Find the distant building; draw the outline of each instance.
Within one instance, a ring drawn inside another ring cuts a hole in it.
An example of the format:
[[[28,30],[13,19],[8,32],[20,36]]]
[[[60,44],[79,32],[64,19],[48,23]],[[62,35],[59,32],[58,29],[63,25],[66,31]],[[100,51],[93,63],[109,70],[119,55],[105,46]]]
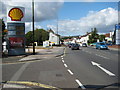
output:
[[[105,36],[105,41],[108,41],[106,42],[111,41],[112,41],[112,35],[110,35],[111,31],[110,33],[106,33]]]
[[[54,33],[54,31],[50,29],[49,32],[49,39],[50,43],[54,44],[52,45],[56,44],[54,45],[59,45],[60,43],[60,35]]]
[[[72,42],[73,39],[65,39],[64,42],[65,45]]]
[[[90,33],[88,33],[84,35],[79,37],[80,38],[80,42],[81,44],[84,43],[88,44],[89,36],[90,35],[92,34]]]

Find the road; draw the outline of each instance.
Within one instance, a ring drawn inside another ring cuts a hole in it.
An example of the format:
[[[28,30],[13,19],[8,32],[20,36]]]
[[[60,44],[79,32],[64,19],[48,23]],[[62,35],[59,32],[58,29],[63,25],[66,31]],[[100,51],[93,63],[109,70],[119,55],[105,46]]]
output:
[[[107,50],[97,50],[93,48],[87,47],[82,47],[82,49],[80,50],[71,50],[70,48],[66,48],[65,51],[64,55],[59,57],[55,57],[48,59],[37,60],[32,62],[27,62],[8,64],[3,64],[2,67],[3,77],[3,81],[21,81],[38,82],[43,84],[57,87],[62,88],[80,88],[84,89],[89,88],[101,88],[105,87],[110,88],[115,88],[116,83],[118,83],[118,53],[117,51]]]

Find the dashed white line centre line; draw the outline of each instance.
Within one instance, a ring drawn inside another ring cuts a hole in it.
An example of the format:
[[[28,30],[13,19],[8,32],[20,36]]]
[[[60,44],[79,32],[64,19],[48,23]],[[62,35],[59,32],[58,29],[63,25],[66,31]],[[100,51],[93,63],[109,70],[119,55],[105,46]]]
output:
[[[73,73],[70,69],[66,70],[72,75],[73,75]]]
[[[62,57],[62,59],[63,59],[63,58]]]
[[[64,60],[61,61],[64,63]]]
[[[75,80],[82,89],[86,89],[81,82],[77,79]]]
[[[65,67],[69,67],[65,64],[64,65]]]
[[[63,57],[62,55],[61,57]]]

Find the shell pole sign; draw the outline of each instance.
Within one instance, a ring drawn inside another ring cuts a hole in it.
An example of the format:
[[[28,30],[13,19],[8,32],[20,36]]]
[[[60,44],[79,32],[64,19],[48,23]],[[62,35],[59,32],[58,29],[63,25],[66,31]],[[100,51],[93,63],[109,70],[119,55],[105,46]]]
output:
[[[24,16],[22,10],[18,8],[12,8],[9,12],[8,14],[12,21],[21,21],[21,20],[23,17]]]
[[[24,7],[8,7],[7,10],[7,22],[24,22]]]

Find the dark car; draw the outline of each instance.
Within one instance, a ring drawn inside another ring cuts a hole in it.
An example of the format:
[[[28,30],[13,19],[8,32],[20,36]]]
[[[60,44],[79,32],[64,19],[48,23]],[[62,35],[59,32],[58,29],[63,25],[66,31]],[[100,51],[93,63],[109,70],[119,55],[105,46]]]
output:
[[[96,42],[96,49],[108,49],[108,45],[107,47],[106,43],[102,42],[98,42],[97,44]]]
[[[79,50],[80,49],[80,45],[78,44],[72,44],[71,49],[72,50]]]
[[[87,47],[87,44],[86,43],[82,43],[82,47]]]
[[[68,46],[70,49],[71,47],[73,44],[74,43],[69,43]]]

